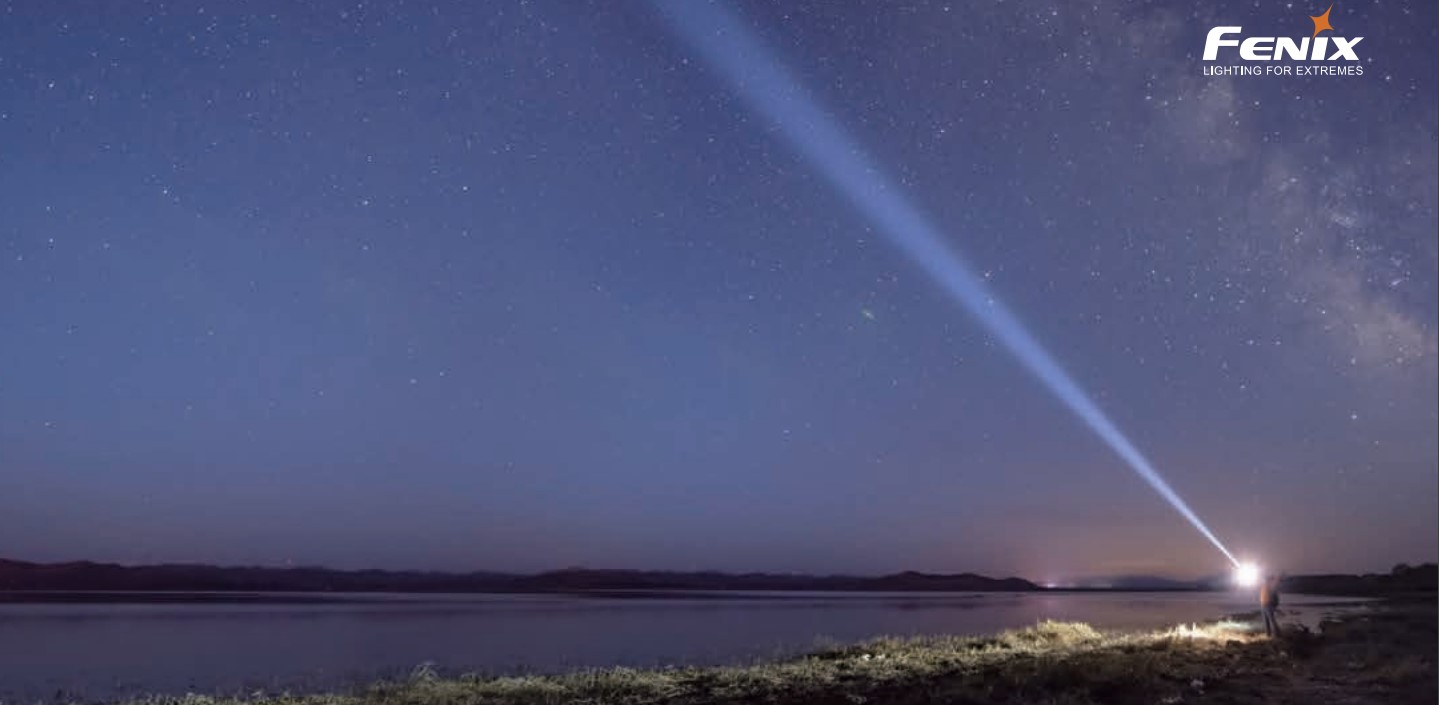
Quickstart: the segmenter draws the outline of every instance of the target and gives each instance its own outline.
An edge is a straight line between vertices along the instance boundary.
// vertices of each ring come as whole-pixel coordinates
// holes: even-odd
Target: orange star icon
[[[1318,33],[1327,30],[1334,31],[1334,27],[1330,24],[1329,17],[1333,6],[1332,4],[1321,16],[1310,16],[1315,26],[1314,32],[1311,38],[1316,37]]]

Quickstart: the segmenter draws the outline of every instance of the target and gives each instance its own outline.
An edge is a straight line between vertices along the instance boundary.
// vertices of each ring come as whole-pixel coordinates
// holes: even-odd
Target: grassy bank
[[[1082,624],[1051,622],[986,638],[886,639],[751,667],[586,671],[562,676],[440,679],[422,671],[406,682],[374,685],[362,693],[263,698],[247,701],[294,705],[532,705],[570,703],[676,704],[769,703],[776,705],[886,703],[1144,703],[1436,703],[1436,611],[1432,596],[1422,601],[1389,602],[1366,613],[1323,623],[1316,632],[1295,625],[1276,641],[1261,637],[1250,622],[1231,622],[1139,634],[1102,633]],[[241,702],[191,697],[188,705],[237,705]],[[177,701],[156,699],[151,704]]]

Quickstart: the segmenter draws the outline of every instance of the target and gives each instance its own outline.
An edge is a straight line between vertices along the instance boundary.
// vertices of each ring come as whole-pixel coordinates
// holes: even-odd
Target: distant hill
[[[486,572],[456,573],[369,570],[345,571],[314,567],[286,568],[240,567],[176,564],[137,566],[83,562],[44,564],[0,559],[0,591],[88,591],[111,592],[179,591],[252,592],[540,593],[553,592],[663,590],[843,591],[1030,591],[1040,589],[1029,581],[1014,577],[998,579],[967,573],[950,575],[907,572],[878,577],[786,575],[756,573],[682,572],[589,569],[577,568],[527,575]]]
[[[573,568],[528,575],[493,572],[446,573],[440,572],[364,570],[347,571],[313,567],[281,568],[171,564],[139,566],[84,562],[46,564],[0,559],[0,592],[81,591],[126,593],[171,591],[248,593],[271,592],[314,593],[365,592],[421,593],[531,593],[673,591],[1025,592],[1043,589],[1018,577],[992,578],[971,573],[930,574],[911,571],[876,577],[752,573],[684,572]],[[1282,589],[1290,593],[1345,596],[1377,596],[1435,592],[1439,577],[1439,565],[1428,563],[1416,566],[1400,565],[1385,574],[1346,575],[1338,574],[1286,576]],[[1169,591],[1229,589],[1227,575],[1190,582],[1154,576],[1117,576],[1087,581],[1068,590],[1091,591]]]
[[[1356,575],[1335,574],[1286,576],[1281,583],[1281,590],[1293,593],[1350,596],[1379,596],[1424,593],[1433,593],[1439,590],[1439,564],[1428,563],[1415,566],[1404,564],[1397,565],[1389,573]]]

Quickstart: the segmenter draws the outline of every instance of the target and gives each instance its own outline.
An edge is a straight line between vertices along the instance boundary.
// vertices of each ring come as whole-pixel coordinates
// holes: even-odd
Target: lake
[[[653,596],[451,595],[307,595],[226,596],[187,594],[144,603],[14,602],[16,595],[0,596],[0,703],[28,703],[64,698],[108,700],[149,693],[227,693],[344,688],[386,677],[402,677],[428,662],[441,674],[543,672],[613,665],[736,664],[884,635],[983,634],[1049,619],[1083,621],[1100,628],[1137,629],[1200,621],[1255,609],[1252,595],[1219,593],[684,593]],[[1285,611],[1307,621],[1342,599],[1285,595]]]

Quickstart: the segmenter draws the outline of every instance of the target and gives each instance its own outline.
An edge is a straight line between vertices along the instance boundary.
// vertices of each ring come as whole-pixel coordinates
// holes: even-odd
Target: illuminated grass
[[[242,702],[282,705],[430,705],[687,704],[754,703],[789,704],[936,703],[1259,703],[1278,699],[1296,702],[1410,702],[1421,694],[1433,702],[1435,613],[1431,605],[1425,610],[1385,613],[1326,624],[1319,635],[1295,628],[1278,642],[1265,639],[1248,623],[1231,621],[1178,627],[1147,633],[1105,633],[1079,623],[1048,622],[987,637],[889,638],[829,649],[794,659],[733,668],[605,669],[550,676],[440,678],[427,668],[418,669],[408,680],[373,685],[361,693],[296,696],[256,696]],[[239,705],[242,701],[192,696],[145,700],[150,705]]]

